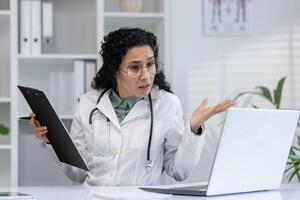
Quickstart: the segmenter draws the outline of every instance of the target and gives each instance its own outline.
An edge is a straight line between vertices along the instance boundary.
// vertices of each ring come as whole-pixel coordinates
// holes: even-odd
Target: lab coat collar
[[[162,96],[162,92],[157,85],[154,85],[152,88],[151,92],[151,96],[152,100],[157,100],[161,98]]]
[[[136,103],[126,116],[121,123],[122,124],[123,124],[140,116],[148,112],[150,113],[148,103],[148,97],[146,97]]]
[[[111,90],[108,90],[103,96],[99,102],[96,107],[120,130],[120,124],[118,120],[111,102],[109,96]],[[130,111],[121,123],[126,123],[126,122],[136,118],[148,112],[150,115],[149,101],[148,96],[143,99],[137,102]],[[159,86],[154,85],[151,91],[151,95],[153,106],[154,108],[154,101],[156,101],[160,99],[162,95],[161,89],[160,91],[158,87]]]
[[[134,119],[143,115],[147,112],[150,116],[150,111],[149,100],[148,96],[146,97],[136,103],[121,123],[122,124]],[[151,91],[152,105],[154,110],[154,103],[158,103],[157,102],[161,96],[162,95],[160,89],[159,91],[158,87],[154,86]]]
[[[109,95],[111,91],[112,90],[109,90],[105,92],[105,93],[102,97],[98,104],[96,106],[99,110],[101,112],[119,129],[120,131],[120,125],[114,110],[112,104],[110,100]]]

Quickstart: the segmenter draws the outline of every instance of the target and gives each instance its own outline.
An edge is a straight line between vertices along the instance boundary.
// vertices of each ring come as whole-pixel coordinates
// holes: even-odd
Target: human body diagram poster
[[[205,35],[226,36],[247,36],[252,33],[253,15],[253,6],[254,0],[204,0],[204,33]]]

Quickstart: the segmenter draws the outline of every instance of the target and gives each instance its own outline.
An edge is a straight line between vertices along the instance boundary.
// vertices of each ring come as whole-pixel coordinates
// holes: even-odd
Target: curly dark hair
[[[149,45],[152,49],[154,54],[154,57],[157,67],[158,53],[159,50],[156,36],[152,33],[139,28],[130,28],[121,28],[117,30],[111,32],[104,37],[104,41],[102,42],[100,54],[102,57],[103,64],[93,81],[92,86],[95,89],[105,89],[116,88],[117,82],[115,76],[116,73],[119,69],[122,59],[131,48],[137,47],[145,45]],[[161,89],[172,93],[170,85],[167,81],[163,70],[155,76],[154,83],[156,85]]]

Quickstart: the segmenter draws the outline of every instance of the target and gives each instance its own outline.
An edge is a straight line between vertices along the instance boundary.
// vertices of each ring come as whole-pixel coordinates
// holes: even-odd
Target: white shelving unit
[[[6,10],[0,10],[0,16],[9,16],[10,15],[10,11]]]
[[[12,145],[6,144],[1,144],[0,146],[0,150],[10,150],[11,146]]]
[[[98,55],[94,54],[45,54],[38,56],[37,56],[19,55],[21,54],[18,55],[19,60],[54,60],[77,60],[83,59],[92,60],[96,60],[98,57]]]
[[[78,0],[51,0],[53,7],[54,51],[50,54],[42,54],[37,56],[25,55],[20,52],[19,30],[20,0],[5,0],[5,4],[0,1],[0,59],[4,48],[6,53],[8,47],[10,50],[10,55],[2,55],[8,58],[7,64],[2,64],[1,58],[0,69],[3,70],[4,66],[10,66],[5,69],[10,76],[6,76],[5,82],[9,89],[4,89],[0,87],[0,108],[5,107],[8,116],[6,120],[10,125],[11,133],[6,143],[0,144],[0,187],[2,183],[9,186],[26,185],[51,185],[68,184],[61,173],[61,169],[51,169],[47,166],[54,166],[53,161],[39,146],[39,141],[32,136],[32,131],[27,121],[20,121],[18,117],[30,114],[30,110],[24,98],[18,90],[17,85],[21,85],[38,88],[44,91],[48,95],[50,85],[49,74],[56,72],[71,72],[74,68],[74,61],[79,60],[97,61],[99,67],[102,64],[98,54],[100,45],[104,35],[113,30],[118,28],[127,26],[134,27],[140,27],[155,33],[159,40],[160,46],[160,58],[164,61],[166,74],[170,73],[169,63],[170,51],[169,33],[170,28],[168,23],[171,0],[143,0],[143,8],[141,12],[122,12],[119,7],[119,0],[90,0],[86,1]],[[56,110],[68,129],[74,115],[74,110]],[[66,82],[65,89],[67,93],[72,93],[68,89],[74,82]],[[3,30],[5,30],[6,38],[2,38]],[[3,167],[5,167],[5,175],[2,175]],[[2,39],[7,44],[3,47]],[[7,38],[11,38],[10,43],[7,42]],[[7,163],[2,167],[2,161]],[[1,28],[5,25],[5,29]],[[45,168],[47,172],[45,175]]]
[[[11,99],[8,97],[0,97],[0,103],[10,103]]]
[[[1,0],[0,3],[0,61],[1,59],[0,66],[0,123],[3,124],[11,129],[12,126],[11,120],[12,116],[11,109],[11,76],[10,78],[11,72],[11,38],[12,28],[11,24],[12,17],[11,19],[10,0]],[[10,186],[12,182],[11,178],[13,171],[11,168],[13,160],[12,156],[11,145],[11,141],[12,129],[8,135],[0,135],[0,186]]]

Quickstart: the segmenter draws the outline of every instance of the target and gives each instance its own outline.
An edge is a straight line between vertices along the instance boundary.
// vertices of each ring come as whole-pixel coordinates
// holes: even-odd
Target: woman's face
[[[152,87],[155,76],[155,73],[151,73],[150,73],[148,69],[153,69],[154,65],[154,72],[155,72],[155,62],[154,55],[151,47],[147,45],[143,45],[145,46],[140,46],[132,48],[126,53],[121,62],[118,72],[116,73],[117,87],[118,92],[121,98],[125,99],[131,96],[144,97],[149,94]]]

